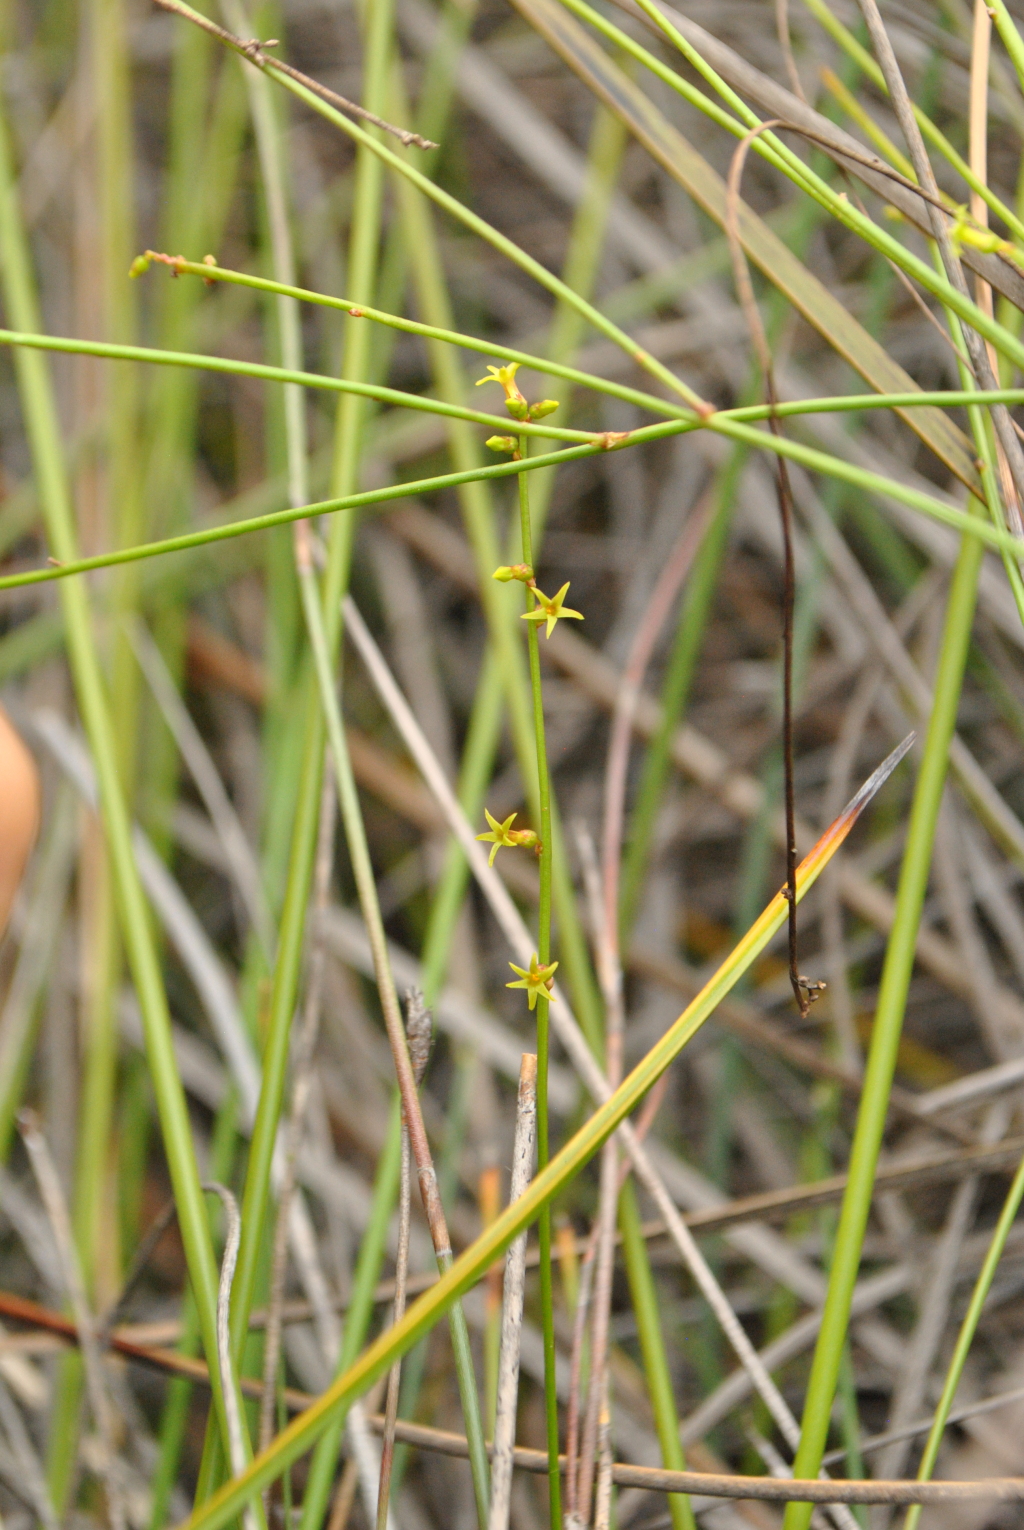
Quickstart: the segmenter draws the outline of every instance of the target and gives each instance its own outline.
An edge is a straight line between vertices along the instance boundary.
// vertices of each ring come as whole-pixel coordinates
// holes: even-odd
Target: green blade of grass
[[[826,1301],[805,1398],[800,1446],[793,1467],[795,1476],[816,1476],[821,1463],[848,1327],[852,1291],[856,1281],[913,965],[916,939],[928,881],[936,824],[948,767],[948,749],[955,725],[975,606],[977,582],[981,559],[980,543],[964,540],[952,580],[934,688],[934,702],[915,788],[899,882],[893,926],[887,946],[855,1134],[850,1155],[849,1176],[836,1235]],[[789,1504],[786,1513],[786,1530],[805,1530],[810,1518],[807,1505]]]

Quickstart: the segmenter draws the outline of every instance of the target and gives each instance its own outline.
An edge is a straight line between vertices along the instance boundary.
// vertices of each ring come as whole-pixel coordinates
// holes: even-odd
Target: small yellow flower
[[[539,995],[552,1000],[551,987],[554,974],[559,964],[557,960],[545,966],[540,966],[536,952],[531,956],[529,968],[525,970],[510,961],[509,965],[519,976],[519,980],[508,983],[506,987],[527,990],[529,1010],[534,1010]]]
[[[498,850],[503,847],[513,848],[519,847],[536,849],[539,845],[538,835],[532,830],[515,830],[511,827],[518,814],[513,813],[501,824],[485,809],[485,815],[491,831],[476,835],[478,841],[492,842],[493,847],[490,853],[488,864],[492,866]]]
[[[497,382],[503,389],[507,400],[527,402],[515,383],[516,374],[519,368],[519,363],[515,362],[499,367],[488,365],[486,369],[488,375],[477,380],[476,385],[480,386],[490,382]]]
[[[534,610],[523,614],[522,619],[538,623],[546,622],[546,635],[549,639],[558,620],[563,618],[584,619],[581,613],[575,610],[562,607],[569,585],[567,581],[554,597],[547,597],[539,589],[535,591],[538,604]]]

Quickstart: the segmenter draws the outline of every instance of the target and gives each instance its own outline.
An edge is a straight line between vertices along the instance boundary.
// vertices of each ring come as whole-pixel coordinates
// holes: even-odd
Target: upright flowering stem
[[[539,655],[539,623],[526,622],[536,744],[540,822],[538,945],[538,964],[545,967],[551,960],[552,844],[550,793]],[[551,1252],[552,1226],[550,1204],[543,1207],[538,1222],[543,1345],[544,1352],[550,1522],[553,1530],[561,1530],[561,1486],[559,1472],[559,1432],[556,1381]],[[549,1043],[549,998],[539,993],[536,1002],[536,1040],[537,1062],[536,1108],[538,1169],[543,1169],[549,1160],[548,1074]],[[523,563],[533,567],[532,537],[527,473],[518,475]],[[521,434],[518,441],[519,457],[525,459],[528,452],[528,438]],[[537,603],[534,590],[527,585],[527,611],[532,611]]]

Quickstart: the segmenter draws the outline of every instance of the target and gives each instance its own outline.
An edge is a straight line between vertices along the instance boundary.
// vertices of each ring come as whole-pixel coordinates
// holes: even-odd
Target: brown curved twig
[[[784,892],[789,904],[788,923],[789,982],[802,1020],[821,987],[800,976],[798,965],[796,883],[797,858],[793,748],[793,626],[795,595],[795,572],[792,537],[792,497],[787,462],[780,454],[776,454],[776,485],[783,544],[784,583],[783,600],[783,746],[787,884]],[[770,119],[745,134],[734,151],[727,180],[725,222],[737,294],[764,377],[769,407],[769,428],[776,437],[782,434],[777,414],[777,397],[770,349],[753,288],[739,232],[740,185],[747,154],[755,139],[763,132],[786,124],[779,119]]]

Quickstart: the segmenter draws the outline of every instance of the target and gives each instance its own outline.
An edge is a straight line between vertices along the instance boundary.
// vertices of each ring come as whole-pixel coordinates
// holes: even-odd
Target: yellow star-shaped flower
[[[550,989],[553,977],[559,963],[556,961],[544,966],[540,966],[536,952],[531,956],[529,968],[525,970],[510,961],[509,965],[515,973],[519,974],[519,979],[505,985],[509,988],[523,989],[527,991],[529,1010],[535,1009],[538,996],[553,999]]]
[[[523,614],[523,620],[539,623],[546,622],[546,636],[549,638],[558,620],[562,618],[584,619],[581,613],[575,610],[564,608],[563,604],[570,582],[566,582],[554,597],[547,597],[538,588],[535,592],[538,603],[534,610]]]
[[[481,833],[475,837],[480,841],[493,842],[493,847],[490,853],[488,864],[492,866],[498,850],[503,847],[516,848],[514,847],[535,848],[539,845],[538,837],[532,829],[516,830],[510,828],[518,814],[514,812],[501,824],[485,809],[485,816],[490,827],[490,832]]]

